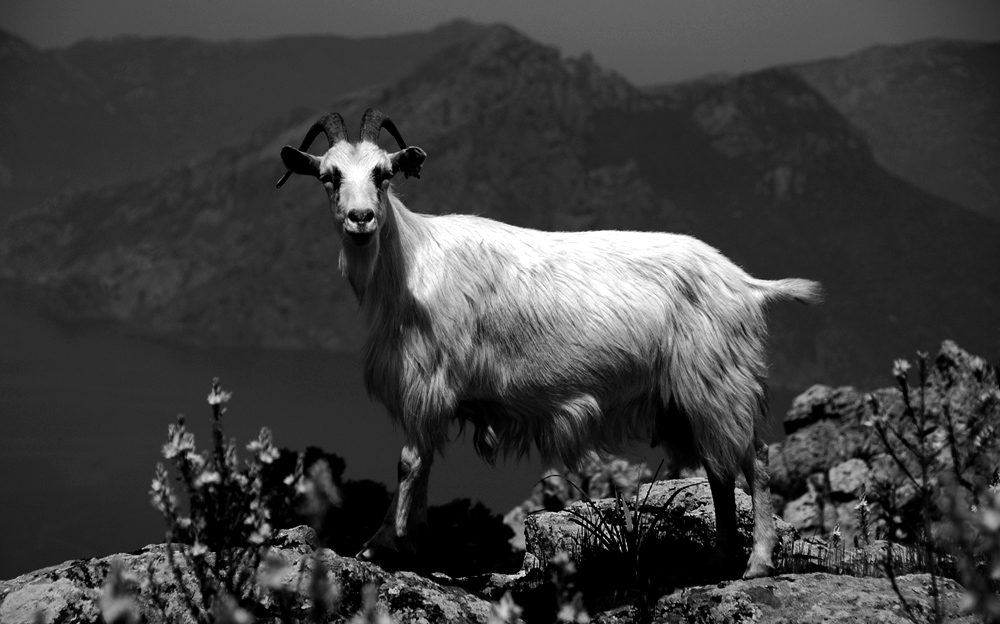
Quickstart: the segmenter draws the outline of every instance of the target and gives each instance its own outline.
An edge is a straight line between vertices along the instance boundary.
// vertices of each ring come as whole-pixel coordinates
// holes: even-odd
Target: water
[[[209,409],[206,400],[212,377],[220,376],[224,388],[234,393],[223,422],[228,436],[235,436],[241,448],[266,425],[272,430],[277,445],[299,450],[314,444],[345,458],[347,479],[373,479],[394,486],[396,463],[403,436],[393,429],[383,409],[369,400],[362,383],[359,357],[332,352],[202,348],[152,340],[125,333],[119,325],[57,322],[45,318],[27,304],[13,302],[4,294],[0,301],[0,580],[63,561],[131,551],[163,538],[164,523],[149,503],[148,489],[169,424],[183,412],[202,449],[209,443]],[[537,459],[488,467],[473,454],[470,441],[460,439],[450,446],[445,457],[435,459],[429,502],[437,505],[461,496],[481,501],[497,513],[503,513],[526,498],[543,469]],[[627,456],[656,464],[661,456],[644,445],[637,445]],[[786,410],[792,394],[775,392],[774,413]]]
[[[227,435],[236,437],[241,448],[266,425],[272,430],[277,445],[299,450],[314,444],[345,458],[347,479],[373,479],[393,485],[402,435],[392,427],[383,409],[370,401],[362,385],[359,357],[338,353],[202,348],[155,341],[125,333],[116,325],[55,322],[42,317],[35,309],[7,298],[0,301],[0,580],[70,559],[131,551],[163,538],[164,523],[149,503],[148,488],[169,425],[183,412],[202,449],[210,442],[207,397],[213,375],[234,394],[224,419]],[[543,468],[537,460],[490,468],[473,455],[470,441],[459,440],[435,463],[431,481],[431,505],[462,497],[481,500],[494,511],[503,513],[526,498]]]

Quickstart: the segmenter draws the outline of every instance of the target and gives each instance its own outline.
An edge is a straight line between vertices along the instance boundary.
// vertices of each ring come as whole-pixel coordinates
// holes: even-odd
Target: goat
[[[326,190],[342,245],[339,265],[358,299],[367,321],[364,355],[365,383],[406,435],[398,468],[398,486],[382,525],[357,557],[396,565],[413,557],[425,526],[429,469],[453,422],[473,423],[476,452],[492,463],[498,452],[524,454],[534,444],[544,460],[572,466],[588,451],[613,452],[631,441],[652,439],[680,465],[702,462],[707,472],[717,519],[716,558],[723,562],[736,546],[735,476],[741,469],[752,491],[754,526],[752,551],[743,575],[748,578],[770,575],[776,538],[770,501],[767,450],[759,435],[766,418],[765,310],[769,302],[782,299],[816,302],[822,297],[819,283],[801,279],[761,280],[753,278],[711,246],[686,235],[618,231],[542,232],[469,215],[431,216],[410,212],[394,194],[389,181],[398,173],[417,178],[427,155],[421,148],[406,145],[391,119],[371,108],[363,116],[359,141],[351,143],[340,114],[326,114],[309,129],[299,149],[285,145],[279,154],[287,170],[278,187],[293,173],[318,177]],[[304,152],[322,131],[331,145],[322,158]],[[394,137],[401,150],[390,154],[377,145],[383,127]]]

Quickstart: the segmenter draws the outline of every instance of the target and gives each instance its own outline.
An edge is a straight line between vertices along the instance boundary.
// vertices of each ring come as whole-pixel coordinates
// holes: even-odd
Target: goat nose
[[[370,210],[364,210],[357,209],[349,211],[348,218],[353,222],[364,224],[373,220],[375,216],[374,211]]]

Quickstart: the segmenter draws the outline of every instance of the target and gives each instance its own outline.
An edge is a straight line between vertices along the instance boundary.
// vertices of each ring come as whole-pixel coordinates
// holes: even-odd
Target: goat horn
[[[300,151],[308,150],[312,143],[321,131],[324,133],[328,141],[330,147],[341,141],[345,141],[349,140],[348,135],[344,121],[340,114],[334,112],[323,116],[312,125],[307,132],[299,148]],[[279,188],[286,182],[293,172],[288,170],[277,183],[276,187]]]
[[[359,140],[363,141],[367,140],[377,145],[381,129],[384,128],[392,135],[401,149],[406,149],[407,146],[393,122],[385,114],[378,110],[370,107],[364,114],[361,123],[361,128]]]

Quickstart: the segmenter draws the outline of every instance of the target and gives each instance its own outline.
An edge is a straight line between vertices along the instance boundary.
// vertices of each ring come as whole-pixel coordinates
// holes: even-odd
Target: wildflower
[[[206,461],[203,455],[192,449],[185,454],[184,459],[190,466],[191,470],[194,472],[201,472],[205,465]]]
[[[870,506],[865,497],[863,496],[855,506],[854,505],[854,510],[861,513],[866,513],[870,510]]]
[[[841,528],[838,522],[833,530],[831,534],[831,541],[835,544],[840,542],[842,538]]]
[[[491,605],[491,612],[488,620],[489,624],[512,624],[518,621],[523,610],[513,599],[510,592],[508,591],[501,597],[500,601]]]
[[[862,538],[866,544],[870,544],[870,528],[869,524],[870,520],[871,507],[867,500],[867,487],[862,483],[859,501],[854,507],[858,520],[858,526]]]
[[[228,402],[232,396],[232,392],[224,391],[222,390],[219,384],[219,378],[213,378],[212,390],[208,396],[208,403],[213,406],[222,404]]]
[[[267,555],[261,567],[258,578],[260,586],[273,590],[282,591],[288,589],[289,585],[288,577],[292,576],[293,568],[279,555],[272,552]]]
[[[138,585],[137,579],[126,571],[123,562],[117,558],[112,561],[99,602],[104,622],[111,624],[137,624],[142,621],[140,609],[134,597],[133,592]]]
[[[210,405],[216,405],[228,402],[232,395],[232,393],[228,391],[217,391],[214,389],[208,396],[208,401]]]
[[[551,562],[559,572],[565,575],[573,575],[576,571],[575,563],[572,561],[568,552],[564,550],[560,550],[552,557]]]
[[[221,482],[220,474],[216,471],[208,470],[199,474],[194,481],[194,487],[199,488],[209,484],[217,484]]]
[[[908,372],[911,367],[907,360],[903,359],[896,359],[893,364],[893,375],[900,380],[905,380]]]
[[[1000,530],[1000,510],[989,508],[982,509],[980,521],[983,527],[988,531],[992,533],[995,533]]]
[[[152,499],[153,506],[163,515],[172,515],[177,506],[177,500],[169,484],[169,477],[163,465],[158,463],[156,467],[155,475],[152,481],[150,494]]]
[[[253,532],[248,538],[251,543],[260,545],[272,535],[272,527],[265,521],[259,530]]]
[[[563,604],[557,615],[557,621],[575,624],[587,624],[591,621],[588,613],[582,604],[581,596],[579,593],[574,601]]]
[[[192,556],[197,557],[201,557],[205,555],[208,551],[208,547],[204,544],[200,542],[196,542],[191,548],[191,552]]]
[[[193,434],[187,431],[183,424],[171,424],[168,428],[168,441],[162,448],[162,454],[167,459],[172,459],[177,456],[194,450],[195,446]]]
[[[212,620],[218,624],[250,624],[255,620],[248,611],[239,606],[236,600],[230,594],[225,594],[221,598],[217,598],[213,603],[212,614]]]
[[[251,441],[246,448],[257,457],[260,462],[266,464],[270,464],[279,458],[280,452],[274,446],[272,440],[272,434],[267,427],[262,428],[257,440]]]

